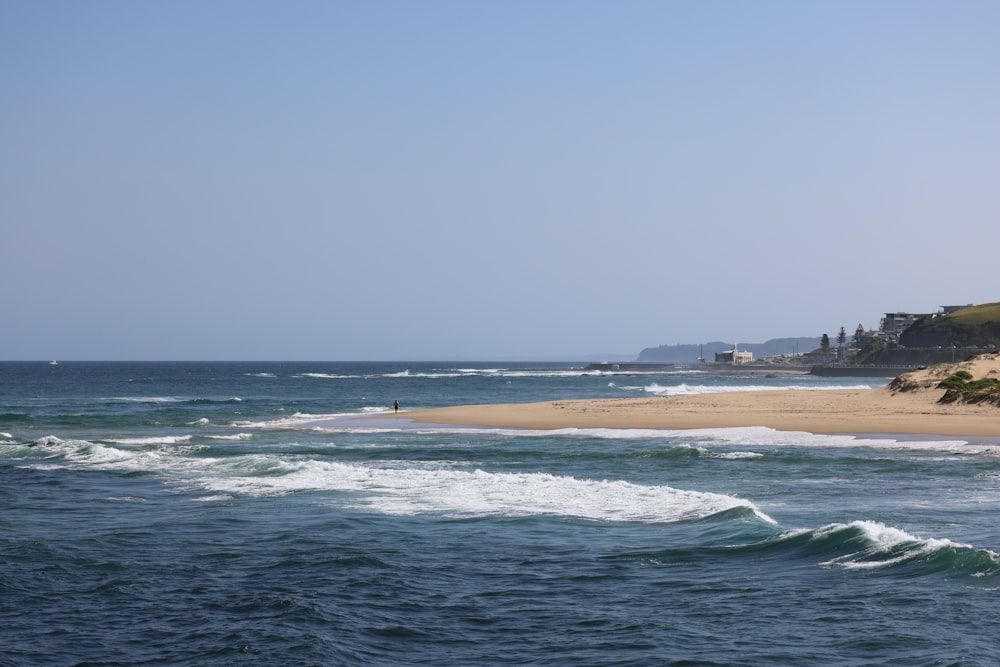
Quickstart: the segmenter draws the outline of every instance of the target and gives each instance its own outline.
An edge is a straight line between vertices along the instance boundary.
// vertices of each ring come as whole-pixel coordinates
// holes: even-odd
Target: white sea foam
[[[499,368],[446,368],[421,371],[405,370],[388,373],[369,375],[356,375],[313,372],[297,374],[293,377],[307,378],[334,379],[361,378],[365,377],[443,379],[471,377],[522,378],[568,378],[581,377],[663,375],[705,375],[704,371],[690,370],[631,371],[597,370],[581,368],[515,369]]]
[[[111,465],[115,467],[135,460],[135,453],[98,443],[83,440],[63,439],[50,435],[38,439],[31,445],[31,452],[34,457],[40,457],[50,461],[47,465],[56,468],[71,464],[81,464],[97,466]],[[63,464],[53,463],[52,459],[61,459],[67,463]]]
[[[169,437],[108,440],[94,442],[74,439],[61,439],[55,436],[46,436],[17,451],[5,451],[0,448],[0,454],[25,460],[32,468],[55,469],[82,466],[105,470],[136,471],[174,475],[193,465],[198,468],[200,458],[191,456],[197,452],[203,452],[207,447],[203,445],[177,445],[185,439]]]
[[[365,413],[344,413],[323,415],[298,413],[282,419],[260,422],[235,422],[234,426],[266,429],[275,428],[298,429],[327,432],[349,432],[382,433],[401,431],[429,434],[494,434],[509,437],[580,437],[618,440],[631,439],[662,439],[723,445],[764,446],[863,447],[888,450],[939,451],[950,454],[1000,456],[1000,445],[959,439],[908,438],[904,436],[878,437],[844,434],[817,434],[793,431],[781,431],[766,427],[739,427],[696,429],[620,429],[598,428],[522,429],[416,423],[405,421],[405,414],[401,412],[400,419],[378,423],[364,420]],[[744,453],[744,458],[755,456],[754,452]]]
[[[259,421],[235,421],[230,426],[246,428],[277,429],[291,429],[300,428],[308,430],[320,430],[324,425],[342,420],[360,417],[363,413],[346,413],[310,414],[297,412],[288,416],[274,419]]]
[[[756,452],[729,452],[727,453],[713,454],[712,456],[725,459],[739,459],[760,458],[764,456],[763,454]]]
[[[676,385],[663,386],[654,382],[648,385],[636,386],[624,386],[620,388],[627,391],[635,391],[653,394],[660,396],[672,396],[710,394],[719,393],[800,390],[820,391],[829,390],[847,390],[870,389],[871,385],[866,384],[852,385],[715,385],[691,385],[683,383]]]
[[[124,397],[111,397],[105,400],[116,402],[158,403],[174,403],[183,401],[184,399],[178,397],[168,396],[128,396]]]
[[[748,507],[764,521],[774,522],[747,500],[719,494],[685,491],[665,486],[643,486],[621,481],[584,480],[541,473],[493,473],[477,470],[471,472],[448,469],[391,468],[318,461],[272,463],[275,467],[268,476],[239,476],[231,475],[204,477],[197,480],[198,487],[217,493],[257,495],[272,495],[304,490],[322,490],[348,492],[347,505],[395,515],[440,513],[452,516],[503,516],[556,515],[606,521],[670,522],[700,518],[737,507]]]
[[[255,436],[251,433],[235,433],[237,434],[223,435],[213,435],[207,436],[208,439],[229,441],[250,440]]]
[[[229,426],[244,428],[317,431],[326,432],[396,432],[404,430],[409,432],[426,431],[421,424],[417,424],[405,419],[405,410],[401,409],[398,414],[399,421],[388,421],[369,419],[374,415],[386,415],[394,412],[390,407],[368,406],[356,412],[313,414],[297,412],[281,418],[258,421],[234,421]],[[454,432],[448,425],[430,426],[431,431]],[[483,432],[483,428],[465,427],[470,432]]]
[[[888,437],[870,437],[846,434],[817,434],[793,431],[780,431],[767,427],[734,427],[730,428],[692,429],[677,430],[665,429],[563,429],[548,431],[498,429],[495,431],[507,435],[539,435],[617,439],[662,439],[709,444],[751,446],[862,447],[889,450],[941,451],[956,454],[1000,455],[1000,448],[996,445],[949,439],[908,439]],[[755,455],[751,452],[745,456]]]
[[[889,450],[941,451],[957,454],[1000,455],[1000,449],[995,445],[972,443],[965,440],[941,439],[907,439],[903,436],[889,437],[869,437],[861,435],[839,434],[818,434],[794,431],[780,431],[766,427],[741,427],[737,428],[725,428],[660,431],[661,436],[711,443],[753,446],[771,446],[862,447]]]
[[[223,499],[241,495],[267,496],[306,491],[336,491],[336,502],[360,509],[395,515],[437,513],[455,517],[553,515],[604,521],[668,522],[697,519],[741,506],[753,510],[763,521],[774,522],[747,500],[722,494],[687,491],[665,486],[645,486],[623,481],[580,479],[543,473],[501,473],[464,469],[476,465],[471,462],[432,462],[386,461],[376,465],[352,464],[269,454],[252,454],[230,457],[216,457],[191,455],[196,448],[166,447],[151,450],[122,448],[103,443],[47,437],[36,441],[34,455],[45,460],[37,466],[62,467],[51,460],[59,457],[68,465],[85,465],[102,469],[153,472],[163,475],[184,487],[203,492],[198,499]]]
[[[588,371],[580,369],[517,369],[495,368],[486,369],[464,368],[456,369],[440,369],[428,371],[413,371],[407,370],[396,373],[389,373],[382,376],[389,378],[409,378],[442,379],[466,377],[486,377],[509,378],[537,377],[539,378],[592,376],[601,375],[599,371]]]
[[[875,521],[854,521],[847,524],[838,523],[826,526],[816,531],[817,538],[850,528],[862,531],[867,545],[859,551],[836,557],[822,563],[823,566],[850,569],[876,569],[924,557],[945,549],[974,549],[972,545],[956,542],[946,539],[920,538],[904,531]],[[996,553],[985,551],[992,559],[1000,563]]]
[[[571,369],[563,370],[510,370],[502,369],[493,374],[495,375],[507,378],[535,377],[542,378],[565,378],[578,377],[601,376],[607,374],[594,370]]]
[[[170,445],[190,441],[192,435],[184,435],[180,436],[157,436],[138,438],[110,438],[102,439],[103,442],[120,445],[133,446],[160,445]]]

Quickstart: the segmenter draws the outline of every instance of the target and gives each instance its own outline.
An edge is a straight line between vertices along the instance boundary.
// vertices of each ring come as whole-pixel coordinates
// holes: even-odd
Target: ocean
[[[744,665],[998,665],[1000,653],[995,621],[1000,589],[1000,441],[930,437],[820,436],[755,428],[686,431],[575,429],[545,431],[416,425],[404,419],[408,410],[460,404],[648,396],[729,390],[882,386],[885,379],[738,376],[679,369],[654,373],[596,373],[579,364],[503,363],[193,363],[3,362],[0,376],[0,665]]]

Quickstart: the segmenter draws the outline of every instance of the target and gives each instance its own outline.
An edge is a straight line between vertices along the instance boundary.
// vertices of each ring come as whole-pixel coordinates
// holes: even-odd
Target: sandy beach
[[[784,431],[804,431],[818,434],[853,433],[918,434],[977,437],[1000,437],[1000,407],[990,404],[938,404],[944,391],[936,386],[943,378],[960,369],[970,370],[976,378],[1000,376],[1000,355],[994,354],[955,364],[946,364],[905,374],[908,385],[906,392],[882,389],[832,390],[787,390],[738,392],[629,399],[573,400],[526,404],[468,405],[405,413],[406,417],[420,423],[456,424],[537,429],[581,428],[689,429],[762,426]]]

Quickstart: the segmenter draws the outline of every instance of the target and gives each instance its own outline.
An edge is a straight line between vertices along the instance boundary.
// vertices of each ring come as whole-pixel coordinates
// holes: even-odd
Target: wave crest
[[[945,539],[922,538],[876,521],[859,520],[848,523],[834,523],[812,530],[796,530],[783,533],[774,539],[743,548],[753,551],[779,550],[784,551],[791,549],[801,556],[824,558],[820,563],[822,567],[848,570],[900,572],[916,575],[947,573],[978,577],[991,577],[1000,574],[1000,553]]]

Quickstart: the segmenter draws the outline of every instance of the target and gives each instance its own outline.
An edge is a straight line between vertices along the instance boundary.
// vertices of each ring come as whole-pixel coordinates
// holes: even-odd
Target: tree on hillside
[[[830,340],[828,334],[824,333],[821,339],[821,349],[824,354],[828,354],[830,350]]]

